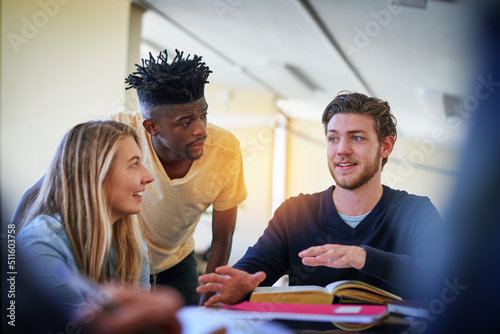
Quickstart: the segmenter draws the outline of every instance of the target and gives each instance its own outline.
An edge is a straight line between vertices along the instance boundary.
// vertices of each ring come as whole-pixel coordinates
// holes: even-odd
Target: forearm
[[[207,263],[206,273],[210,273],[215,271],[218,266],[226,265],[229,259],[231,249],[232,239],[232,235],[229,236],[214,238],[211,245],[208,258]]]
[[[217,267],[222,265],[226,265],[230,255],[232,240],[236,222],[237,212],[237,207],[232,208],[227,210],[221,211],[214,209],[212,221],[212,241],[209,253],[206,272],[214,272]]]

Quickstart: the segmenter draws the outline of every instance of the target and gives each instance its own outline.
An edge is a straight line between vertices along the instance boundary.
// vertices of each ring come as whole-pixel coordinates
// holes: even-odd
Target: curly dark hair
[[[132,73],[125,79],[125,83],[130,85],[125,89],[136,88],[140,103],[152,106],[175,104],[191,103],[203,97],[204,93],[204,85],[208,83],[207,78],[211,72],[202,60],[201,56],[194,55],[194,58],[190,59],[190,55],[183,59],[184,52],[175,49],[176,55],[170,64],[167,62],[168,58],[167,50],[162,51],[156,59],[149,52],[149,59],[142,59],[142,66],[137,64],[137,72]]]
[[[352,113],[365,114],[371,116],[374,120],[375,129],[377,133],[378,139],[381,143],[389,136],[393,136],[396,141],[397,137],[397,132],[396,127],[397,121],[395,117],[391,112],[391,109],[388,102],[374,97],[369,97],[360,93],[354,93],[347,91],[341,91],[329,104],[325,109],[322,118],[322,122],[326,133],[328,124],[331,118],[335,115],[341,113]],[[387,158],[384,158],[382,164],[383,167],[387,163]]]

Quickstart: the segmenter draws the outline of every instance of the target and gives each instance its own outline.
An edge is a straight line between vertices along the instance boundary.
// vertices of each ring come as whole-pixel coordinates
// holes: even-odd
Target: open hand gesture
[[[239,303],[247,294],[251,292],[266,278],[266,274],[261,271],[254,274],[250,274],[244,271],[233,268],[229,266],[221,266],[216,268],[215,273],[204,274],[199,277],[199,282],[204,284],[196,289],[198,293],[217,292],[217,293],[209,298],[204,304],[204,306],[210,306],[218,302],[229,304]]]
[[[309,266],[324,266],[334,268],[350,268],[361,269],[364,267],[366,260],[366,252],[362,247],[356,246],[349,246],[334,244],[326,244],[324,245],[311,247],[300,252],[298,256],[302,258],[302,264]]]

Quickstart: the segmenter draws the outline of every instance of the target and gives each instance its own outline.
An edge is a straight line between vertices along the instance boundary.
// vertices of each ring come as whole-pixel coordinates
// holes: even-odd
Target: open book
[[[298,286],[285,286],[257,287],[251,294],[249,302],[283,303],[292,304],[381,304],[386,304],[390,301],[402,300],[402,298],[396,295],[374,286],[360,281],[352,280],[345,280],[332,283],[324,287],[310,285]]]

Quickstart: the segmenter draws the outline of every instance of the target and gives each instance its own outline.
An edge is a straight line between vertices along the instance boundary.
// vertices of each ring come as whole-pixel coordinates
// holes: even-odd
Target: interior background
[[[10,217],[23,193],[43,175],[63,135],[75,124],[93,119],[104,119],[113,111],[138,109],[134,90],[125,91],[124,78],[134,70],[134,64],[151,52],[156,56],[162,48],[171,51],[177,48],[191,54],[201,55],[213,71],[206,89],[210,121],[232,131],[241,142],[249,197],[240,207],[230,263],[234,263],[261,234],[277,205],[290,196],[321,191],[333,184],[326,162],[326,143],[321,122],[322,109],[341,90],[357,91],[388,100],[398,120],[399,136],[396,147],[383,172],[383,183],[391,187],[430,197],[441,212],[445,211],[462,138],[470,114],[493,86],[488,84],[488,74],[474,72],[472,65],[474,52],[471,41],[476,24],[470,1],[312,0],[308,1],[192,0],[127,1],[123,0],[2,0],[2,209],[4,217]],[[197,232],[197,249],[202,250],[210,243],[210,219],[202,219]],[[425,7],[416,7],[416,3],[425,3]]]

